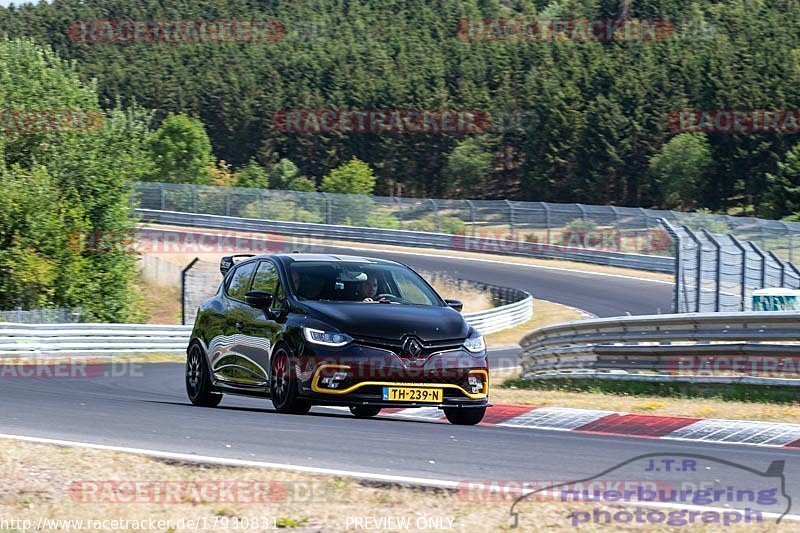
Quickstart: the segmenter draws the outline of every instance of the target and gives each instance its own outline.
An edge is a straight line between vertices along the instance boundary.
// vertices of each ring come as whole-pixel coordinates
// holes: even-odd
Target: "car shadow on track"
[[[400,417],[394,417],[386,415],[359,419],[345,412],[325,412],[313,411],[314,407],[312,407],[312,411],[304,415],[287,415],[290,416],[300,418],[304,417],[333,418],[361,420],[387,421],[420,424],[429,424],[442,425],[442,421],[436,420],[414,419],[408,419]],[[153,400],[142,400],[143,402],[156,404],[189,407],[193,409],[204,409],[212,411],[231,411],[261,413],[279,415],[285,414],[269,408],[265,408],[238,406],[229,406],[221,405],[214,407],[203,407],[195,406],[188,402]],[[318,408],[325,408],[325,406],[315,406]]]

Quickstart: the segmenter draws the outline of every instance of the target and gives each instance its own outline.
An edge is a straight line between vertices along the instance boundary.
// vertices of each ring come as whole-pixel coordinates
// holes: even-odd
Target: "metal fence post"
[[[159,184],[161,210],[164,211],[166,210],[166,192],[163,184]]]
[[[265,215],[265,208],[264,189],[258,189],[257,196],[258,194],[258,205],[259,209],[258,210],[260,218],[263,219],[267,218]]]
[[[788,261],[791,263],[793,260],[793,235],[788,225],[784,222],[782,222],[784,229],[785,234],[787,238],[788,256]]]
[[[768,255],[774,260],[775,260],[780,267],[780,281],[781,287],[786,287],[786,282],[785,278],[786,274],[786,267],[784,262],[779,258],[777,256],[773,251],[767,251]]]
[[[691,229],[684,225],[682,227],[687,234],[695,243],[698,247],[697,252],[697,276],[696,301],[695,312],[701,312],[702,287],[703,281],[702,263],[703,247],[702,242]]]
[[[579,211],[580,211],[582,220],[583,220],[585,229],[588,224],[588,218],[587,213],[583,205],[578,203],[579,204],[575,204]]]
[[[790,261],[787,265],[794,273],[797,279],[798,279],[798,283],[797,286],[794,286],[790,288],[796,289],[800,288],[800,269],[799,269],[791,262]]]
[[[192,185],[191,205],[192,213],[197,213],[198,209],[198,195],[199,197],[198,190],[198,186],[196,185]]]
[[[609,206],[610,210],[614,213],[615,220],[614,221],[614,231],[617,235],[612,235],[612,242],[616,242],[616,237],[620,238],[619,239],[619,247],[617,251],[623,252],[624,246],[624,242],[620,228],[620,217],[618,208],[615,206]]]
[[[675,313],[681,313],[683,308],[681,299],[683,280],[683,271],[682,254],[683,242],[682,238],[678,233],[666,219],[662,218],[657,221],[664,227],[667,233],[675,243],[675,281],[673,311]]]
[[[545,214],[545,219],[547,242],[548,247],[552,243],[551,238],[551,222],[550,209],[546,202],[540,202],[544,210]]]
[[[328,225],[332,224],[332,201],[328,193],[323,192],[321,194],[325,201],[325,218]]]
[[[401,199],[396,197],[392,197],[393,202],[397,205],[398,218],[400,230],[401,229],[403,228],[404,218],[403,212],[402,201]]]
[[[746,291],[747,289],[746,285],[747,279],[747,275],[746,277],[748,255],[745,247],[737,238],[732,235],[730,235],[731,240],[736,247],[741,251],[742,257],[742,265],[740,274],[741,280],[741,311],[746,311],[747,303],[746,304],[747,295]]]
[[[181,323],[186,325],[186,275],[189,270],[199,261],[199,257],[195,257],[181,272]]]
[[[475,217],[476,212],[473,200],[466,200],[466,204],[468,205],[470,214],[470,220],[472,231],[473,238],[476,234],[476,215]]]
[[[760,257],[761,261],[761,281],[760,279],[761,288],[765,288],[766,282],[766,270],[767,266],[766,261],[766,256],[756,244],[752,242],[748,242],[752,250]]]
[[[434,199],[429,199],[430,202],[433,207],[433,209],[435,224],[436,233],[441,233],[440,222],[439,218],[438,205],[437,201]]]
[[[701,230],[703,234],[716,248],[716,277],[715,300],[715,312],[720,312],[722,285],[721,279],[722,273],[722,247],[718,240],[707,230]]]
[[[513,240],[514,236],[515,227],[514,222],[514,207],[510,200],[504,200],[508,210],[509,237]]]

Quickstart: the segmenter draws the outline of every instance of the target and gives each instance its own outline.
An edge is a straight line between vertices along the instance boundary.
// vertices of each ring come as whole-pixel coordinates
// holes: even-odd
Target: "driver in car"
[[[378,281],[376,277],[367,275],[367,280],[360,282],[358,289],[358,294],[362,299],[363,302],[370,303],[386,301],[386,297],[384,296],[376,300],[375,298],[378,293]]]

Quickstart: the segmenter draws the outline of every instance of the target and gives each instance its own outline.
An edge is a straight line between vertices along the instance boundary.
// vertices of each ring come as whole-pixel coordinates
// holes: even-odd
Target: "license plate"
[[[425,402],[441,403],[443,399],[443,390],[435,388],[420,388],[398,387],[383,387],[383,401]]]

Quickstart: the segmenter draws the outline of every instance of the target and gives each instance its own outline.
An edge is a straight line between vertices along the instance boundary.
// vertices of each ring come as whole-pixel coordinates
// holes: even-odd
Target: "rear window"
[[[226,289],[228,296],[240,301],[245,301],[245,295],[248,291],[251,278],[256,265],[255,261],[238,266],[231,275],[227,284]]]

